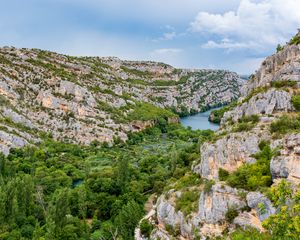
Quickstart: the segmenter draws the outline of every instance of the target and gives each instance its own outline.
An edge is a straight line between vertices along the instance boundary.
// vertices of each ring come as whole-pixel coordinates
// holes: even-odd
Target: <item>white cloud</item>
[[[164,33],[164,35],[163,36],[165,40],[171,40],[175,38],[176,36],[176,32],[172,31],[174,32],[170,32]]]
[[[220,48],[235,49],[250,48],[258,50],[268,49],[270,47],[288,40],[296,31],[299,26],[300,28],[300,4],[299,0],[265,0],[261,1],[255,0],[241,0],[239,5],[236,11],[229,11],[223,14],[213,14],[206,12],[199,12],[195,19],[190,25],[193,32],[207,33],[215,35],[219,38],[226,38],[230,39],[229,42],[219,41],[220,42],[210,41],[203,45],[204,48]]]
[[[161,55],[172,54],[176,54],[182,52],[182,49],[176,48],[163,48],[161,49],[156,49],[150,53],[152,54],[150,55]]]
[[[224,49],[233,50],[246,49],[259,48],[260,46],[254,42],[234,42],[228,39],[224,39],[219,42],[214,42],[216,41],[211,40],[204,44],[202,44],[202,48],[209,49]]]

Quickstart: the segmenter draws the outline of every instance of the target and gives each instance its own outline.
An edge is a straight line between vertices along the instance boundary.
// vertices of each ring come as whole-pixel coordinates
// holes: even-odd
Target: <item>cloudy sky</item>
[[[273,53],[278,43],[284,43],[294,35],[300,27],[300,0],[138,0],[0,0],[0,46],[11,46],[46,49],[72,55],[115,56],[125,59],[162,61],[178,67],[207,68],[216,68],[233,70],[243,74],[252,73],[259,65],[263,58]]]

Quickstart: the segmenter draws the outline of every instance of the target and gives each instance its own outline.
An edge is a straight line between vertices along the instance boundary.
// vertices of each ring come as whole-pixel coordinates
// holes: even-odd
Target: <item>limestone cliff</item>
[[[267,58],[260,68],[242,88],[242,95],[238,100],[234,107],[230,107],[223,117],[220,128],[212,141],[204,143],[200,148],[199,160],[193,164],[192,169],[202,180],[198,185],[182,187],[175,190],[170,190],[162,195],[157,202],[156,215],[151,216],[156,225],[149,239],[210,239],[210,237],[227,236],[238,228],[246,229],[250,227],[262,232],[266,231],[263,226],[263,221],[280,211],[266,194],[262,189],[253,191],[247,187],[235,182],[238,187],[231,187],[225,177],[230,176],[243,166],[250,166],[257,163],[263,145],[268,144],[270,154],[266,174],[270,178],[267,184],[269,188],[278,186],[279,182],[284,178],[291,186],[292,192],[299,191],[300,175],[300,139],[299,108],[293,101],[299,99],[300,85],[300,45],[290,43],[285,46],[277,53]],[[193,190],[197,197],[185,204],[198,204],[197,208],[188,208],[191,210],[185,216],[177,203],[181,201],[183,194]],[[290,200],[284,199],[289,207]],[[169,188],[177,187],[176,183]],[[296,37],[300,39],[300,32]],[[296,216],[295,221],[299,220]]]
[[[134,115],[135,111],[148,111],[140,107],[143,103],[148,103],[154,106],[171,110],[178,113],[187,114],[230,102],[239,96],[240,81],[238,75],[229,71],[213,70],[194,70],[176,69],[166,64],[154,62],[124,61],[117,58],[81,57],[72,57],[36,49],[19,49],[11,47],[0,48],[0,150],[6,154],[11,147],[21,147],[27,144],[33,144],[40,140],[40,136],[46,133],[50,134],[56,139],[84,144],[88,144],[95,140],[102,142],[111,142],[117,137],[126,140],[128,132],[138,131],[154,124],[155,116],[148,116],[144,118],[140,113]],[[179,121],[172,117],[168,117],[168,121]]]

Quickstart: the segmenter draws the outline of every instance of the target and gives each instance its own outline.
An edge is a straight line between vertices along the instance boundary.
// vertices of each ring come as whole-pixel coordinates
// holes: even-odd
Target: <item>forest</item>
[[[112,146],[107,143],[92,142],[89,146],[83,146],[67,143],[57,142],[47,136],[38,146],[31,146],[21,149],[12,149],[8,156],[0,155],[0,239],[8,240],[23,239],[32,239],[36,240],[47,239],[64,239],[68,240],[75,239],[121,239],[128,240],[133,239],[134,228],[145,213],[144,205],[150,195],[163,192],[165,186],[184,176],[190,169],[191,163],[199,157],[198,149],[201,142],[211,139],[214,133],[210,130],[200,131],[193,131],[178,124],[161,124],[142,132],[129,134],[129,140],[125,143],[116,138]]]

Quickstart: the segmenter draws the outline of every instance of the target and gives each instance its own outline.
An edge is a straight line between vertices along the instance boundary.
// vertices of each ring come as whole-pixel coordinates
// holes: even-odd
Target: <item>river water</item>
[[[219,124],[212,123],[208,121],[208,117],[209,117],[211,111],[215,110],[216,109],[212,109],[210,110],[205,112],[197,113],[197,114],[181,118],[181,124],[186,127],[190,126],[193,130],[199,130],[197,129],[203,130],[210,129],[215,131],[216,130],[219,128]]]

